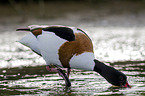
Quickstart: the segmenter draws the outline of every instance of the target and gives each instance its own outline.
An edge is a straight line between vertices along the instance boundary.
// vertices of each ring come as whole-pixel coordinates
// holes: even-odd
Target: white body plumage
[[[21,39],[19,42],[24,45],[30,48],[35,52],[43,57],[46,62],[47,65],[51,64],[55,64],[60,66],[63,67],[65,66],[62,64],[63,60],[64,59],[60,60],[59,50],[62,45],[67,42],[72,42],[74,41],[69,41],[58,36],[55,33],[47,31],[42,30],[42,33],[37,36],[33,35],[33,33],[30,33]],[[87,50],[80,53],[82,54],[73,54],[69,61],[68,59],[69,67],[72,68],[86,70],[93,70],[94,66],[95,66],[94,59],[94,55],[93,51],[87,51]],[[73,30],[73,34],[78,35],[76,34],[86,35],[81,31],[74,27],[66,27]],[[51,27],[49,26],[44,26],[32,25],[34,26],[29,26],[29,28],[40,28]],[[63,27],[65,26],[60,26],[56,25],[59,27]],[[67,54],[66,57],[60,57],[63,58],[67,58]],[[88,38],[87,36],[84,38]],[[66,52],[68,52],[67,49]],[[54,26],[56,26],[55,24]],[[90,41],[89,43],[91,43]]]

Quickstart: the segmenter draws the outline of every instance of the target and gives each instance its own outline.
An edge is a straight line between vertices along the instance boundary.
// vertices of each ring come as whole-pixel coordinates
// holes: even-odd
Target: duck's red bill
[[[129,85],[128,82],[124,85],[121,86],[124,88],[130,88],[133,87]]]

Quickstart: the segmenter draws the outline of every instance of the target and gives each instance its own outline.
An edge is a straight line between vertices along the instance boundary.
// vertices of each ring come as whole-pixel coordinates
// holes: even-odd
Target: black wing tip
[[[30,28],[17,28],[16,31],[31,31]]]

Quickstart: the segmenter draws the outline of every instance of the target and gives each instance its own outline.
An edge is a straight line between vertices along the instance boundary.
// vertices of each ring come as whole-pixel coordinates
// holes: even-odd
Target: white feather
[[[17,42],[19,42],[24,45],[30,48],[36,52],[36,53],[41,54],[39,47],[39,43],[35,36],[31,33],[28,34],[20,40]]]
[[[38,28],[45,28],[50,26],[48,25],[31,25],[27,27],[31,29],[29,30],[32,30]]]
[[[44,59],[48,65],[51,64],[56,64],[62,66],[60,61],[59,58],[58,52],[61,45],[65,42],[67,41],[57,36],[52,32],[50,32],[46,31],[48,32],[42,31],[42,35],[40,35],[37,37],[40,45],[41,54]]]
[[[58,36],[55,35],[55,33],[46,31],[42,31],[42,34],[37,36],[37,38],[31,33],[30,33],[24,37],[19,41],[17,41],[24,45],[30,48],[36,52],[36,53],[41,54],[45,61],[46,61],[47,65],[52,64],[56,64],[62,67],[62,65],[59,59],[59,54],[58,54],[60,46],[64,44],[67,40],[63,39]],[[69,63],[70,63],[70,67],[75,69],[92,70],[93,70],[95,64],[93,60],[94,60],[94,54],[91,52],[86,52],[79,55],[74,55],[71,59]],[[32,26],[27,26],[31,29],[39,28],[39,27],[43,28],[48,27],[50,26],[44,25],[30,25]],[[82,31],[77,30],[77,28],[75,27],[68,27],[72,29],[74,33],[78,33]],[[59,26],[58,24],[57,26]],[[61,27],[63,27],[62,25]],[[66,27],[65,25],[64,27]]]
[[[76,69],[90,70],[91,72],[94,68],[95,64],[93,60],[94,60],[94,54],[91,52],[86,52],[84,53],[83,53],[79,55],[76,56],[76,55],[73,56],[70,61],[70,67]]]

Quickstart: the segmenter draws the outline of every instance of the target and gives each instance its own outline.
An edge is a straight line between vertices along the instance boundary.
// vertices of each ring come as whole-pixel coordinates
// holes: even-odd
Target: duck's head
[[[98,72],[98,73],[102,76],[110,83],[115,86],[117,86],[127,88],[131,88],[131,87],[128,83],[127,78],[125,74],[119,71],[112,67],[108,66],[101,62],[97,60],[94,60],[95,64],[94,71]]]

